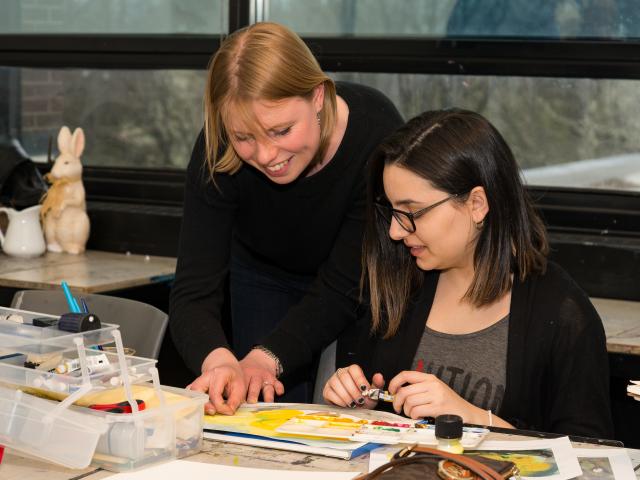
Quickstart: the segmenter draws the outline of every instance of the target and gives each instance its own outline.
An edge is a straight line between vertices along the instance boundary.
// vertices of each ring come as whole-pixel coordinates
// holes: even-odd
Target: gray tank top
[[[412,366],[413,370],[434,374],[468,402],[483,409],[491,409],[493,413],[498,413],[502,403],[506,381],[506,363],[509,314],[496,323],[482,330],[468,334],[457,335],[438,332],[426,327],[420,341]]]

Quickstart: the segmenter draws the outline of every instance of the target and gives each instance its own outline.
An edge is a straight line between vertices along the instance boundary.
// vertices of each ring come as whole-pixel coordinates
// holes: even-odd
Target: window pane
[[[163,70],[159,71],[105,70],[61,70],[0,68],[0,134],[18,138],[29,155],[37,160],[45,161],[50,135],[54,140],[54,155],[57,150],[55,139],[61,126],[66,125],[72,128],[83,127],[86,137],[86,148],[82,158],[83,165],[107,166],[184,168],[188,162],[195,138],[203,124],[202,99],[206,71]]]
[[[638,81],[622,80],[563,79],[508,77],[385,74],[335,73],[333,78],[353,81],[373,86],[386,93],[399,108],[406,120],[426,110],[456,107],[477,111],[487,117],[505,137],[524,171],[527,182],[533,185],[551,185],[640,191],[640,119],[637,114],[637,107],[640,103],[640,86]]]
[[[636,0],[578,1],[574,0],[560,0],[552,2],[545,0],[256,0],[258,19],[284,23],[302,35],[363,35],[383,36],[398,35],[500,37],[538,37],[547,38],[570,37],[622,38],[638,37],[640,30],[640,11]]]
[[[228,28],[227,0],[31,0],[2,0],[2,13],[0,17],[0,33],[12,34],[49,33],[59,34],[80,33],[124,34],[128,33],[141,34],[209,34],[226,32]]]

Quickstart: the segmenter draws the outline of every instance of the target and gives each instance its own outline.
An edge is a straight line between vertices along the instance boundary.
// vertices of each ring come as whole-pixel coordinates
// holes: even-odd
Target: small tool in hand
[[[395,397],[391,394],[388,391],[374,388],[374,389],[365,390],[362,395],[376,401],[381,400],[387,402],[393,402]]]

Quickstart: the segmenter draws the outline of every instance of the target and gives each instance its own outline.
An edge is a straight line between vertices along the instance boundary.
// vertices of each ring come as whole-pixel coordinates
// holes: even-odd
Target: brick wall
[[[45,69],[22,69],[20,82],[21,88],[20,104],[23,145],[30,155],[41,155],[47,152],[48,139],[50,135],[56,135],[63,122],[64,99],[63,92],[63,78],[64,72]],[[20,16],[23,32],[41,33],[59,32],[63,29],[67,0],[21,0],[20,5]]]

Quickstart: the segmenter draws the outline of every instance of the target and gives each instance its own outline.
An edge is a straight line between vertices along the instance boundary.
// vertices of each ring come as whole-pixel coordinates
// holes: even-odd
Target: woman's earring
[[[318,125],[322,125],[321,124],[320,112],[317,112],[316,116],[318,124]]]
[[[476,222],[475,225],[476,229],[481,231],[484,226],[484,219],[479,222]]]

